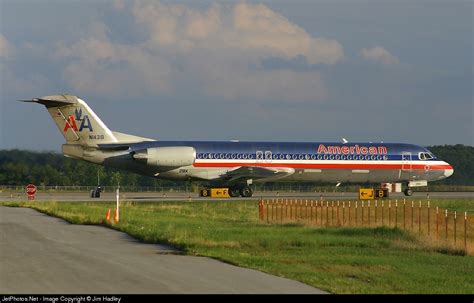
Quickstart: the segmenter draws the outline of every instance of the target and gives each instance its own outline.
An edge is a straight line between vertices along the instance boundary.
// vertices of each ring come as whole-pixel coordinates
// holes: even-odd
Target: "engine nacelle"
[[[181,146],[176,146],[174,147],[158,147],[150,148],[142,150],[135,151],[133,154],[133,158],[138,161],[145,163],[148,165],[158,167],[166,167],[168,168],[185,166],[192,165],[196,158],[196,151],[193,147]]]

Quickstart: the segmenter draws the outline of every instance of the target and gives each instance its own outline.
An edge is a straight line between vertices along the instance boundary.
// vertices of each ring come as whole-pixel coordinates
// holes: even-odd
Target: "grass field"
[[[463,251],[432,245],[410,233],[396,228],[363,228],[311,227],[295,224],[271,225],[258,222],[258,201],[233,201],[138,203],[126,202],[121,205],[120,223],[112,227],[148,243],[167,243],[180,248],[187,254],[213,257],[235,265],[252,268],[305,283],[333,293],[429,293],[474,294],[474,256],[465,256]],[[107,209],[116,207],[113,203],[43,202],[24,203],[10,202],[2,205],[31,207],[77,224],[103,224]],[[474,201],[467,199],[432,201],[433,205],[474,213]]]

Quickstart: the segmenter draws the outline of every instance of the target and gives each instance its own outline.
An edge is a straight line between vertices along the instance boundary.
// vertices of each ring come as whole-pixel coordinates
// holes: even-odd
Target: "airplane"
[[[352,183],[356,182],[385,183],[403,183],[405,188],[404,193],[408,196],[413,194],[412,188],[418,186],[426,186],[428,181],[440,180],[451,176],[455,170],[451,165],[439,159],[424,147],[411,144],[397,143],[372,143],[364,142],[350,143],[345,139],[341,142],[241,142],[236,140],[219,142],[213,141],[162,141],[111,131],[93,111],[84,100],[74,95],[65,94],[47,96],[19,101],[44,104],[66,141],[62,146],[62,151],[65,156],[107,166],[126,170],[156,178],[179,180],[202,181],[212,187],[228,187],[230,197],[251,197],[253,193],[251,185],[258,182],[275,182],[282,181]]]

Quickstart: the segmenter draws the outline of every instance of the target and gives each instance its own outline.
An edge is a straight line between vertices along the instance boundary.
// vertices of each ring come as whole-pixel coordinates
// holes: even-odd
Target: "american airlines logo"
[[[351,154],[360,155],[387,155],[387,147],[383,146],[361,146],[357,145],[349,146],[327,146],[324,144],[320,144],[317,151],[318,154],[338,154],[347,155]]]
[[[75,111],[75,116],[73,115],[69,115],[66,121],[66,124],[64,128],[64,132],[65,132],[70,128],[76,131],[82,132],[81,131],[86,128],[92,133],[93,129],[89,118],[87,115],[82,116],[82,109],[80,108],[76,108]],[[78,129],[77,125],[76,121],[77,121],[81,122],[80,126]]]

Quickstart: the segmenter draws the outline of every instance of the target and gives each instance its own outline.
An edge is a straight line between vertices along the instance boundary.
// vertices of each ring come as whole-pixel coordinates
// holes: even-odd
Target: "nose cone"
[[[446,178],[451,176],[452,174],[453,176],[454,171],[453,167],[450,164],[446,163],[446,167],[447,167],[444,171],[444,175]]]

